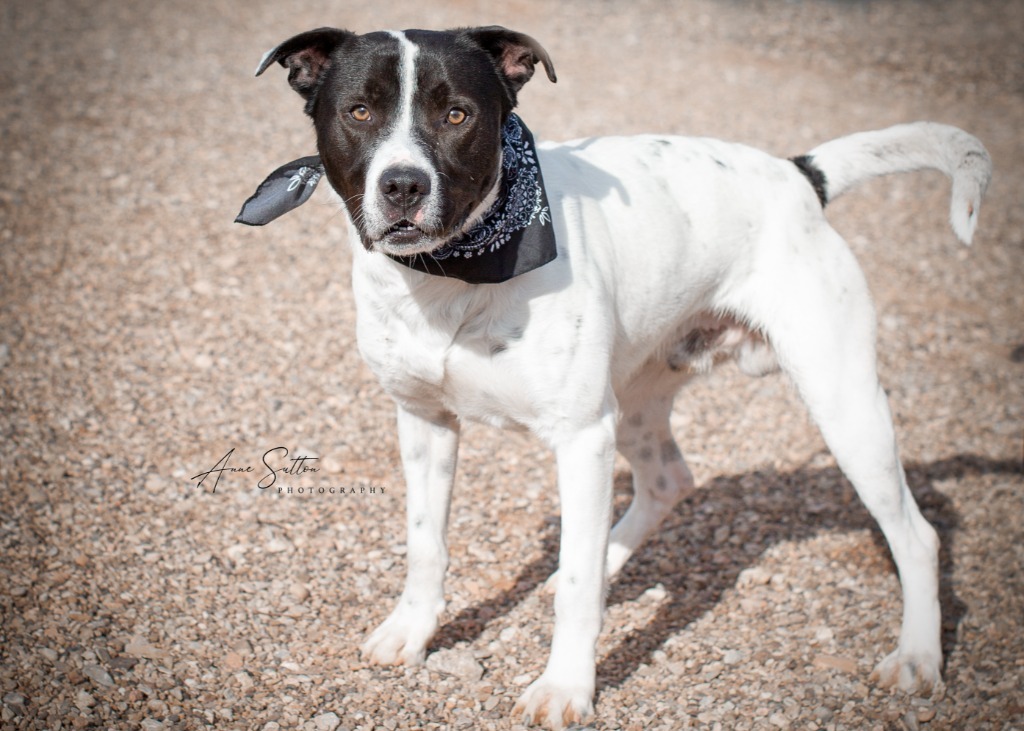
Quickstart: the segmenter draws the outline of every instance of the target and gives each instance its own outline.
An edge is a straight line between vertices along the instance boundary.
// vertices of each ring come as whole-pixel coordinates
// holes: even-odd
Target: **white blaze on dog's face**
[[[501,129],[516,101],[516,93],[532,75],[537,61],[543,63],[552,82],[555,74],[545,51],[528,36],[495,27],[443,32],[424,31],[380,32],[360,36],[342,30],[322,29],[298,35],[266,54],[257,74],[276,61],[289,68],[289,83],[307,100],[306,111],[314,120],[320,154],[330,183],[342,198],[366,248],[400,256],[429,252],[466,230],[487,211],[499,188],[501,165]]]

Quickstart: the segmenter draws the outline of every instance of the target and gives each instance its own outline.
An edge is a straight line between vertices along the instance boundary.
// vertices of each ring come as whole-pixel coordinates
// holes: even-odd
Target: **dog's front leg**
[[[605,563],[612,508],[612,481],[615,447],[614,413],[606,413],[601,419],[556,444],[559,490],[562,514],[558,580],[555,601],[555,624],[550,658],[545,671],[525,692],[517,706],[529,721],[546,724],[553,729],[560,729],[572,723],[582,723],[592,715],[595,686],[596,643],[602,622],[605,592]]]
[[[440,418],[427,419],[398,407],[398,433],[407,488],[407,576],[404,590],[393,613],[372,634],[362,648],[364,653],[372,661],[384,664],[419,664],[424,660],[428,643],[436,631],[445,604],[443,583],[448,561],[446,536],[451,494],[456,467],[459,430],[457,419],[447,414]]]

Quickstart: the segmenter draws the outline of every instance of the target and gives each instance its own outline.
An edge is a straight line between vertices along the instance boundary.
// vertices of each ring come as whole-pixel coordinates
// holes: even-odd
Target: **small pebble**
[[[265,546],[267,552],[272,553],[280,553],[292,550],[294,547],[290,541],[282,538],[273,538]]]
[[[337,459],[333,457],[323,457],[320,461],[319,465],[323,471],[328,474],[341,474],[344,470],[344,465]]]
[[[668,592],[663,585],[659,583],[643,592],[643,598],[658,602],[663,601],[668,596]]]
[[[305,584],[299,583],[295,583],[290,586],[289,591],[290,596],[298,603],[303,603],[310,597],[310,590]]]
[[[75,704],[81,711],[85,712],[94,706],[96,702],[95,698],[85,690],[79,690],[75,697]]]
[[[317,731],[334,731],[339,727],[341,722],[339,717],[333,712],[327,712],[314,717],[313,721]]]
[[[169,653],[165,650],[154,646],[144,639],[138,636],[134,637],[125,645],[124,652],[129,655],[140,658],[144,658],[158,660],[169,658]]]
[[[715,679],[722,673],[724,666],[722,662],[716,661],[705,665],[701,672],[702,679],[706,682]]]
[[[771,581],[772,577],[771,573],[760,567],[751,567],[740,572],[736,582],[737,586],[741,588],[760,585],[766,585]]]
[[[841,656],[819,654],[814,657],[813,664],[816,668],[833,669],[849,674],[856,674],[858,666],[856,660],[852,658]]]
[[[110,687],[114,685],[114,681],[108,672],[103,668],[94,664],[85,664],[82,669],[82,673],[87,677],[99,685]]]
[[[254,686],[254,682],[249,673],[243,671],[235,674],[234,677],[244,691]]]
[[[471,681],[479,680],[483,676],[484,669],[470,651],[461,649],[441,649],[427,657],[426,666],[433,671]]]

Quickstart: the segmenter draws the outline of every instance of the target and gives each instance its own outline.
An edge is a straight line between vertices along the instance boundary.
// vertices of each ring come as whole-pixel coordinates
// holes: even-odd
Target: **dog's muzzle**
[[[383,237],[387,239],[389,243],[398,245],[412,243],[418,239],[425,233],[421,227],[425,218],[424,211],[432,189],[430,177],[423,171],[413,167],[402,166],[389,168],[383,171],[378,182],[378,192],[381,198],[384,216],[390,225]]]

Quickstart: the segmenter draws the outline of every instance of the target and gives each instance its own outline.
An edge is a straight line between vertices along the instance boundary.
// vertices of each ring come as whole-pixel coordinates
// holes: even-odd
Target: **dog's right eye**
[[[467,113],[461,109],[457,108],[453,108],[448,112],[447,119],[448,122],[453,125],[461,125],[468,117]]]
[[[352,118],[359,122],[365,122],[370,120],[371,114],[368,108],[363,105],[357,105],[349,111]]]

